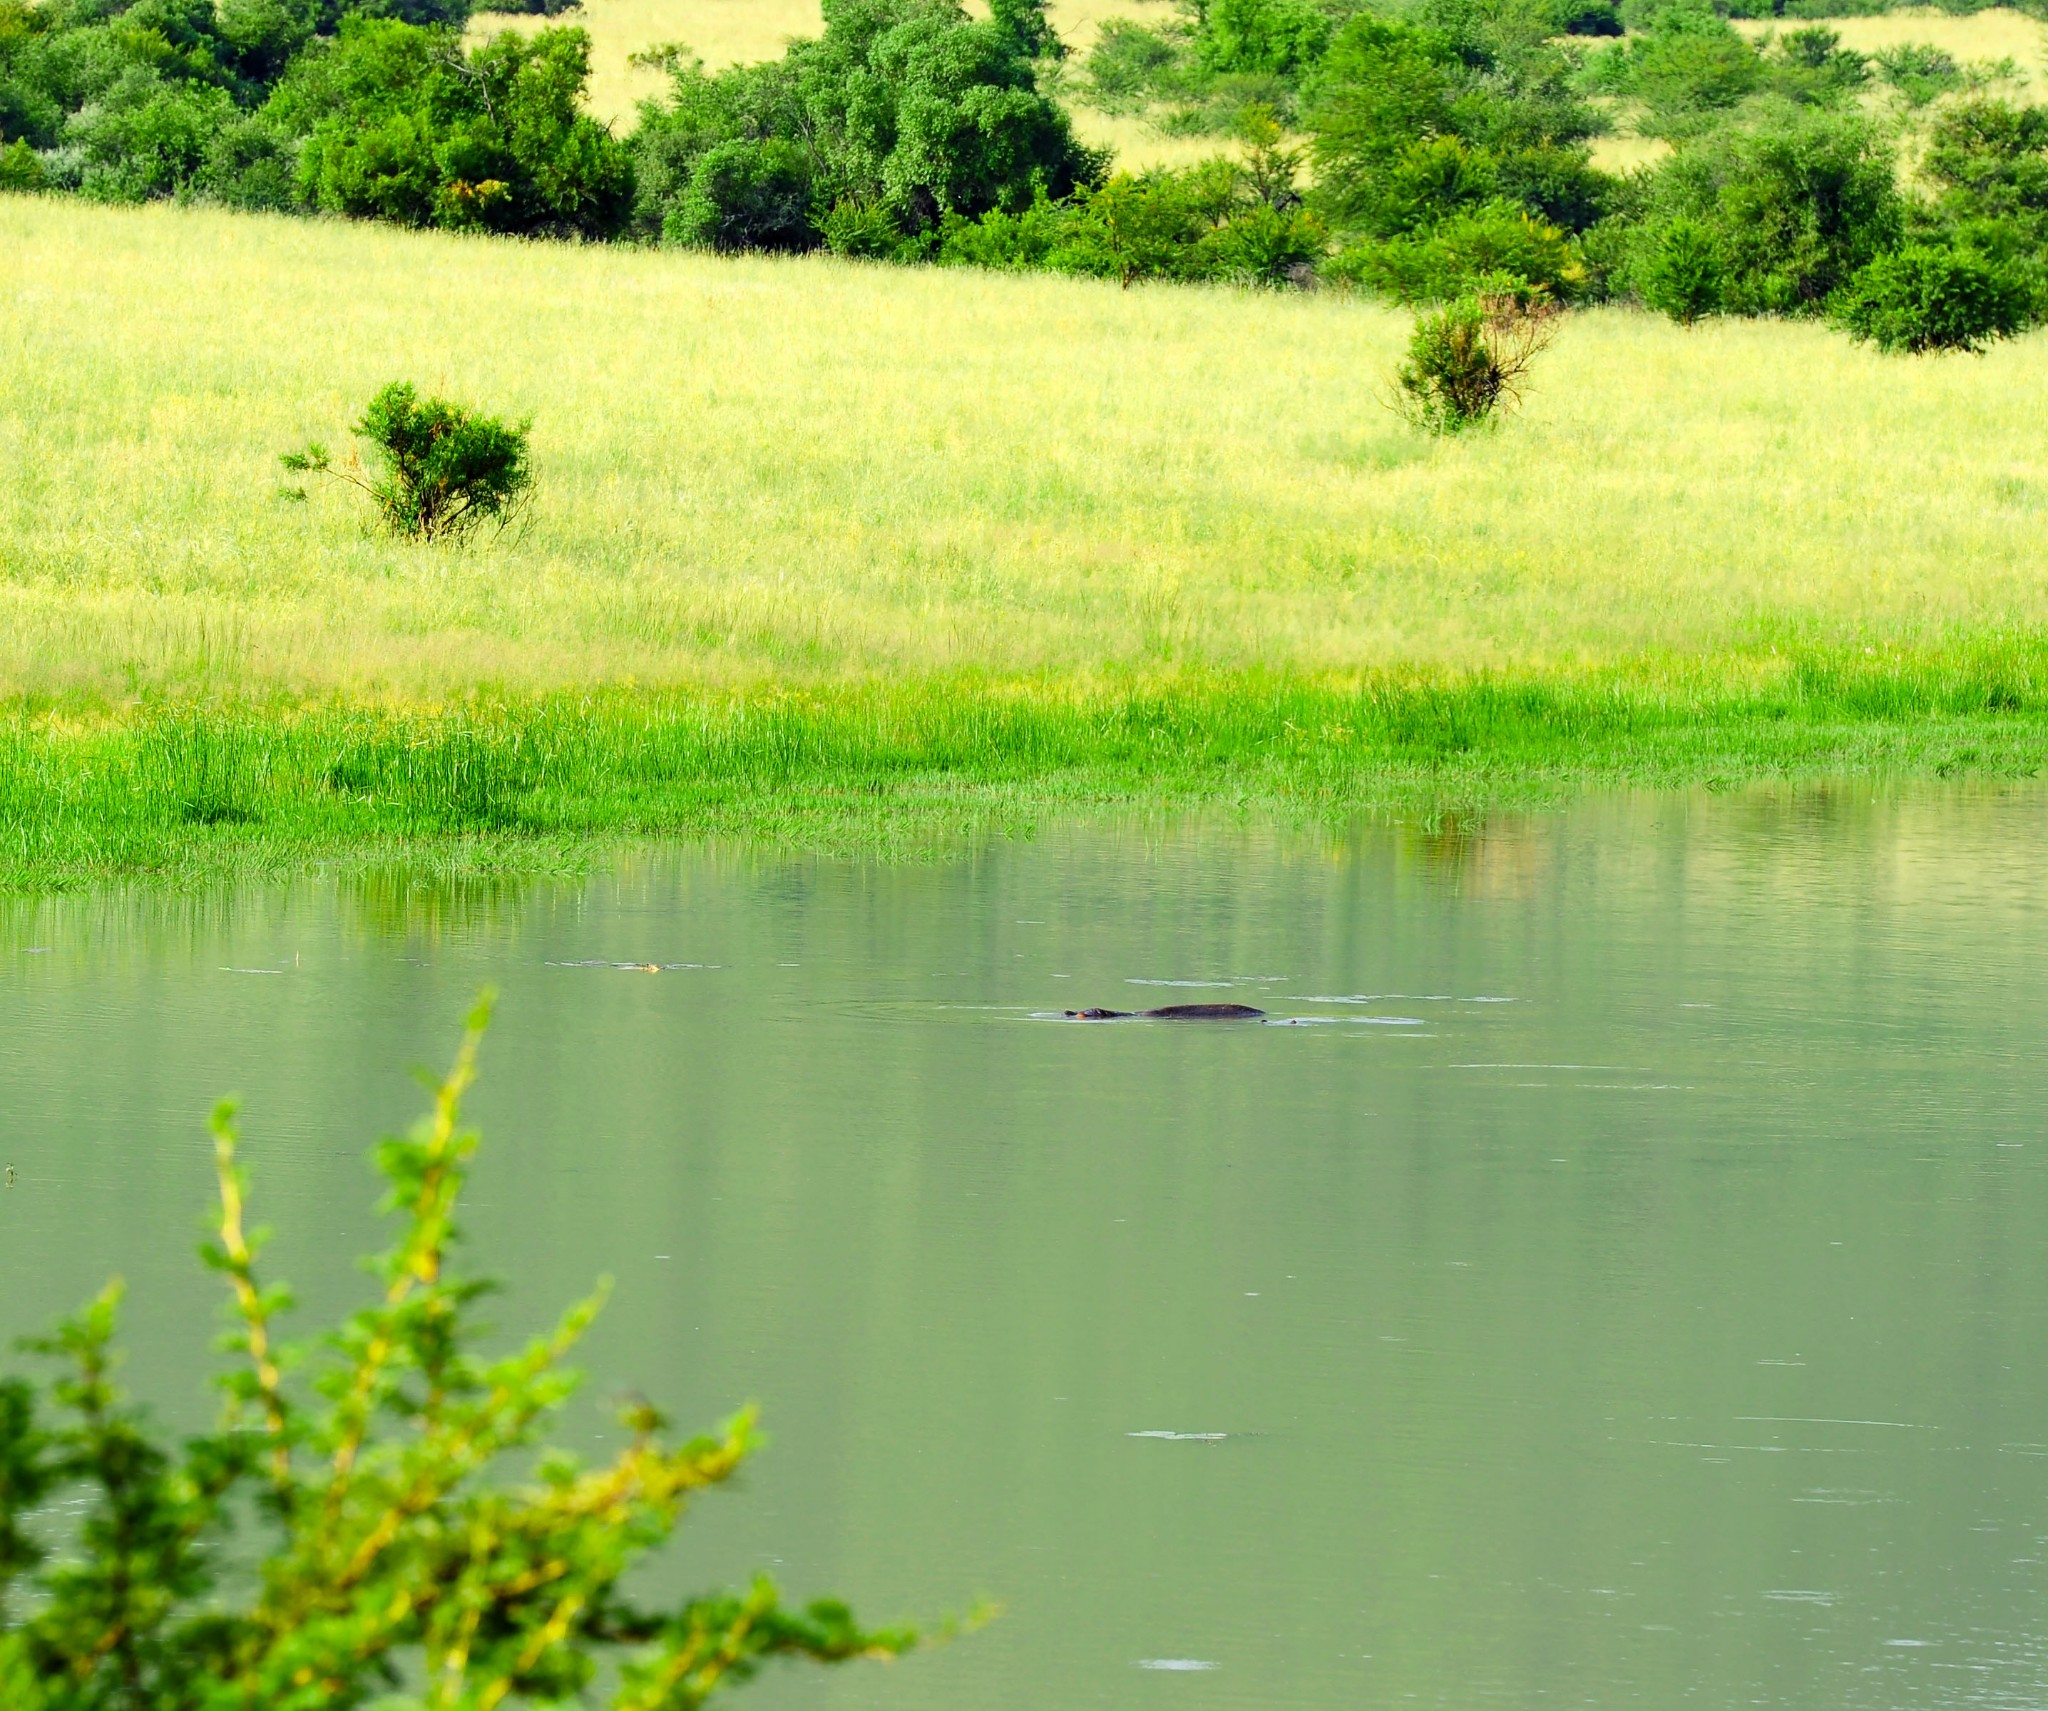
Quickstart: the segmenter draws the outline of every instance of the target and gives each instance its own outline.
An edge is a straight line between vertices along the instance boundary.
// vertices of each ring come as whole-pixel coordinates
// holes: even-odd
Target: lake
[[[375,1229],[366,1147],[420,1106],[408,1065],[444,1062],[478,987],[502,993],[472,1110],[488,1137],[467,1211],[479,1265],[514,1279],[492,1316],[509,1331],[535,1327],[602,1273],[616,1280],[567,1434],[603,1452],[603,1399],[635,1385],[693,1429],[758,1399],[770,1440],[739,1491],[705,1499],[674,1554],[677,1586],[738,1580],[766,1565],[795,1593],[843,1592],[874,1621],[1003,1604],[993,1626],[902,1665],[770,1676],[742,1704],[945,1711],[1156,1707],[2024,1707],[2048,1700],[2048,792],[1847,788],[1621,797],[1425,830],[1090,818],[900,866],[711,849],[638,852],[582,880],[433,887],[372,875],[181,897],[136,891],[0,902],[1,1332],[22,1332],[125,1274],[130,1380],[174,1419],[199,1422],[216,1284],[191,1257],[211,1184],[204,1114],[221,1093],[242,1095],[258,1216],[281,1229],[269,1261],[317,1317],[350,1300]],[[1247,1002],[1288,1024],[1066,1023],[1061,1008]]]

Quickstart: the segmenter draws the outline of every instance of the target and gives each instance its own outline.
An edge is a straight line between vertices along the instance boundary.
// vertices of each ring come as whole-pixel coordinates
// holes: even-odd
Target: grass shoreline
[[[412,709],[339,704],[143,703],[123,709],[19,704],[0,715],[0,890],[36,891],[139,878],[177,884],[386,863],[439,872],[559,872],[577,869],[609,845],[652,838],[741,837],[763,845],[902,855],[977,832],[1025,830],[1044,815],[1093,809],[1222,807],[1323,821],[1366,815],[1421,818],[1556,801],[1591,788],[1732,786],[1766,779],[2032,777],[2048,762],[2048,639],[2017,647],[1911,658],[1816,654],[1763,661],[1654,663],[1579,677],[1317,684],[1273,678],[1215,677],[1080,692],[1044,685],[930,681],[746,693],[590,692]]]

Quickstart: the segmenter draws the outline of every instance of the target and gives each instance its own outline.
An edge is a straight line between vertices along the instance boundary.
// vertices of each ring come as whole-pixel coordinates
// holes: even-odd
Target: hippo
[[[1121,1019],[1200,1020],[1249,1020],[1262,1018],[1267,1014],[1260,1009],[1237,1003],[1198,1003],[1174,1005],[1137,1012],[1124,1012],[1103,1008],[1092,1008],[1064,1011],[1066,1018],[1091,1021]]]

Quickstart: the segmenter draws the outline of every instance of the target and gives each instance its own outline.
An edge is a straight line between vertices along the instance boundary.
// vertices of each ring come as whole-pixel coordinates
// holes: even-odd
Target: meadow
[[[483,801],[464,783],[340,790],[289,836],[280,817],[371,724],[426,749],[464,720],[461,754],[520,753],[522,707],[554,733],[555,783],[515,765],[485,818],[500,829],[635,830],[805,813],[875,822],[878,790],[993,790],[1008,814],[1062,792],[1305,795],[1328,807],[1479,798],[1548,781],[1880,768],[2031,770],[2048,695],[2048,591],[2039,572],[2048,460],[2038,429],[2048,343],[2037,334],[1976,359],[1885,360],[1815,325],[1720,320],[1689,329],[1618,307],[1572,315],[1521,414],[1496,433],[1435,442],[1408,430],[1382,402],[1409,317],[1338,293],[1281,295],[781,259],[534,244],[185,209],[0,197],[0,468],[0,694],[10,712],[0,860],[21,881],[183,862],[182,837],[280,852],[434,829],[432,801]],[[330,485],[291,498],[277,453],[316,437],[338,446],[372,390],[397,376],[533,422],[539,495],[515,530],[467,551],[402,544],[372,532],[358,494]],[[105,792],[139,791],[140,843],[83,831]],[[203,780],[216,734],[226,786],[186,785],[147,758],[168,741]],[[599,706],[616,742],[573,734],[583,705]],[[651,743],[669,790],[645,790]]]

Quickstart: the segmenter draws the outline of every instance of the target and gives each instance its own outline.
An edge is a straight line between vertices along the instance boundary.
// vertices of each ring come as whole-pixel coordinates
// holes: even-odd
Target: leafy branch
[[[488,997],[472,1012],[458,1053],[419,1125],[375,1150],[395,1238],[369,1265],[382,1291],[324,1340],[282,1343],[275,1329],[292,1296],[258,1272],[266,1232],[249,1229],[233,1107],[212,1117],[220,1217],[202,1256],[228,1283],[234,1367],[218,1379],[224,1403],[218,1429],[168,1449],[115,1381],[119,1283],[30,1347],[62,1369],[43,1390],[21,1377],[0,1381],[0,1702],[14,1711],[347,1711],[375,1700],[394,1711],[487,1711],[504,1704],[585,1703],[594,1682],[608,1680],[616,1711],[689,1711],[779,1657],[830,1663],[897,1656],[919,1642],[907,1629],[866,1630],[835,1600],[791,1609],[767,1579],[665,1610],[643,1608],[621,1589],[629,1570],[672,1537],[691,1495],[729,1481],[754,1445],[751,1411],[710,1435],[674,1443],[665,1417],[642,1401],[622,1409],[628,1441],[609,1463],[590,1467],[545,1441],[545,1427],[577,1386],[564,1361],[602,1306],[603,1285],[544,1334],[503,1358],[482,1359],[472,1309],[491,1283],[459,1272],[457,1208],[480,1138],[461,1118],[489,1015]],[[28,1521],[50,1492],[70,1485],[87,1493],[84,1516],[60,1553]],[[253,1575],[229,1560],[231,1521],[252,1511],[264,1537]],[[511,1454],[535,1470],[520,1484],[493,1481],[492,1470]]]

